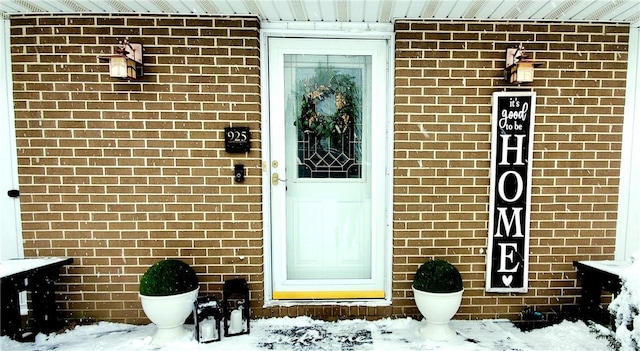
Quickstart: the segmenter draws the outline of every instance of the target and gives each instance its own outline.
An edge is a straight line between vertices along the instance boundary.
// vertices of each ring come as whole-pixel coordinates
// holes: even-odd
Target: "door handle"
[[[281,179],[279,178],[279,174],[276,172],[272,173],[271,182],[273,186],[276,186],[280,183],[278,182],[283,182],[287,181],[285,179]]]

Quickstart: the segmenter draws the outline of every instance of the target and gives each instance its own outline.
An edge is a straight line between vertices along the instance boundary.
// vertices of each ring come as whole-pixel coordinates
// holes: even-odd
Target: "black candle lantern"
[[[222,317],[221,308],[219,303],[215,296],[205,296],[199,297],[195,300],[194,319],[196,326],[196,340],[200,343],[207,343],[221,340],[221,321]]]
[[[247,283],[245,279],[240,278],[226,281],[223,288],[223,304],[225,321],[224,322],[224,337],[245,334],[249,334],[249,322],[250,318],[249,303],[249,291]]]

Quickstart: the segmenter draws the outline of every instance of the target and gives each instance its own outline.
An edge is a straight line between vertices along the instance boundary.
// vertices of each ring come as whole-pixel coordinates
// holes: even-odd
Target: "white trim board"
[[[10,46],[10,20],[0,19],[0,83],[3,87],[0,91],[0,140],[3,144],[0,148],[0,159],[2,166],[0,173],[0,216],[4,229],[0,235],[2,246],[0,253],[0,258],[4,259],[24,257],[21,227],[19,198],[10,198],[7,194],[7,190],[18,189],[17,152],[15,129],[15,119],[13,105],[12,76]]]
[[[2,167],[0,171],[0,218],[5,229],[0,232],[0,240],[2,244],[0,250],[0,259],[23,258],[24,252],[19,198],[8,198],[7,191],[13,189],[18,189],[19,185],[17,166],[17,149],[15,129],[15,116],[13,106],[12,76],[10,46],[10,19],[0,19],[0,84],[3,88],[0,92],[0,142],[4,144],[0,148],[0,163]],[[25,316],[28,312],[27,305],[27,295],[24,290],[19,297],[21,314]]]
[[[637,180],[640,179],[640,27],[633,25],[630,29],[628,58],[627,77],[622,145],[618,207],[615,255],[615,260],[629,260],[633,254],[640,250],[640,216],[638,212],[640,205],[640,185]]]

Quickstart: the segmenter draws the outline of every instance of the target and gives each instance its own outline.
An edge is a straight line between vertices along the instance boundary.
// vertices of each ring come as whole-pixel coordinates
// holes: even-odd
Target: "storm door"
[[[379,40],[292,39],[270,38],[269,45],[270,138],[271,157],[272,233],[273,299],[337,299],[384,298],[384,188],[386,154],[384,150],[386,81],[386,42]]]

